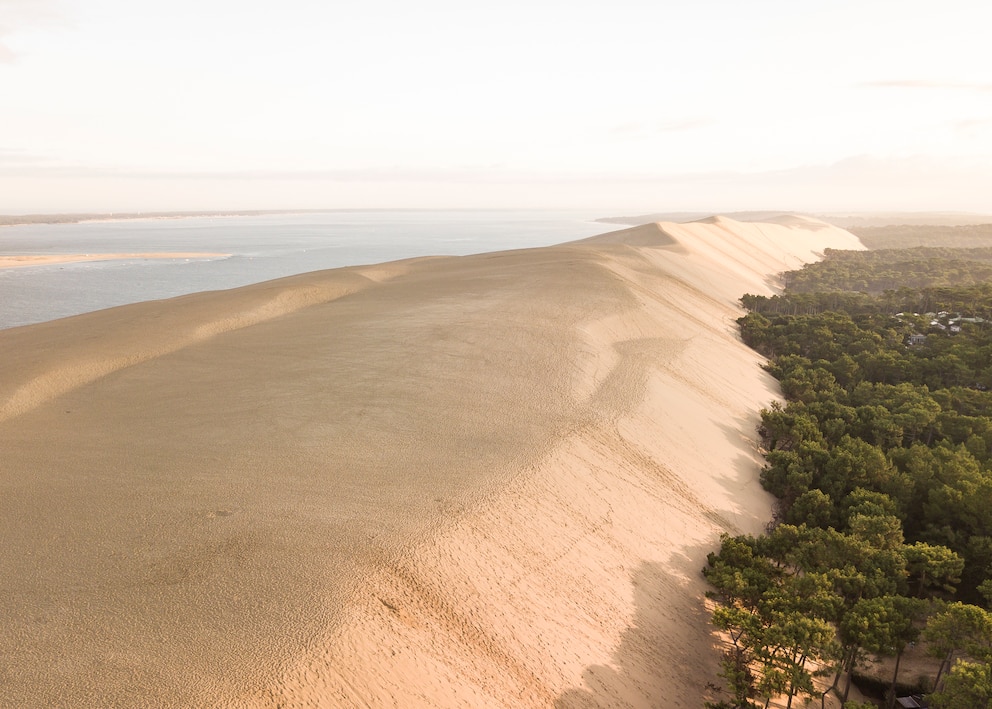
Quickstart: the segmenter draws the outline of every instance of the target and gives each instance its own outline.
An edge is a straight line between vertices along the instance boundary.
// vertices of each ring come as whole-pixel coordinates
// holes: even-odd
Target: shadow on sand
[[[665,561],[643,561],[631,575],[635,611],[631,624],[623,631],[610,663],[585,667],[582,676],[582,687],[563,692],[555,701],[556,709],[623,708],[638,709],[700,708],[705,700],[717,699],[712,683],[719,683],[719,664],[722,648],[711,622],[711,614],[705,605],[704,596],[709,587],[701,573],[707,554],[719,549],[718,531],[722,529],[732,535],[760,530],[773,515],[772,497],[762,490],[759,481],[760,457],[755,440],[760,416],[744,416],[731,424],[720,424],[721,434],[740,451],[713,479],[725,491],[725,504],[705,510],[704,515],[716,528],[710,541],[699,544],[683,546]]]
[[[704,605],[702,594],[705,587],[700,571],[707,549],[695,546],[672,556],[668,563],[642,562],[632,576],[635,610],[632,624],[624,630],[610,665],[590,665],[583,672],[583,687],[569,690],[560,695],[555,702],[556,709],[620,708],[699,708],[708,682],[716,678],[719,654],[714,637],[707,632],[710,627],[710,614]]]

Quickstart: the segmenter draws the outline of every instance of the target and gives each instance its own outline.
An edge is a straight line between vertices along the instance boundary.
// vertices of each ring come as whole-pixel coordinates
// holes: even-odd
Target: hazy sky
[[[951,0],[750,0],[507,0],[486,4],[447,0],[278,0],[0,0],[0,213],[302,207],[587,207],[609,211],[776,209],[828,210],[909,209],[992,211],[992,59],[989,52],[992,2]]]

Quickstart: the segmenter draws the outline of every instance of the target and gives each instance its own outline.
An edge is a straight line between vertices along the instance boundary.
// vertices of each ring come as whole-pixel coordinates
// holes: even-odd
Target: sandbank
[[[122,213],[63,213],[41,214],[0,215],[0,227],[11,226],[69,224],[92,222],[99,223],[196,218],[218,218],[310,213],[323,213],[329,211],[354,211],[352,210],[311,210],[240,210],[206,211],[152,212]]]
[[[824,248],[861,248],[851,234],[814,220],[794,218],[746,224],[719,217],[690,224],[650,224],[558,246],[461,257],[430,258],[305,274],[242,288],[127,306],[1,332],[0,460],[0,651],[4,657],[0,704],[15,706],[446,707],[698,707],[717,671],[718,639],[710,632],[700,569],[721,533],[760,532],[771,515],[771,501],[757,484],[760,456],[754,441],[758,410],[778,396],[776,385],[736,334],[740,294],[776,292],[776,273],[815,259]]]
[[[185,259],[218,258],[228,257],[232,254],[224,253],[200,252],[146,252],[140,253],[71,254],[29,255],[0,255],[0,269],[61,264],[81,262],[143,259]]]

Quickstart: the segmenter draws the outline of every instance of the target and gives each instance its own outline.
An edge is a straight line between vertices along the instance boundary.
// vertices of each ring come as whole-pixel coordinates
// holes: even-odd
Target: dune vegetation
[[[710,707],[765,706],[774,696],[822,698],[831,694],[847,702],[852,682],[874,656],[892,656],[889,678],[862,677],[864,689],[891,704],[897,695],[929,693],[930,706],[947,708],[984,707],[992,700],[992,435],[992,284],[988,274],[990,250],[983,248],[828,253],[827,259],[787,275],[789,289],[779,296],[746,296],[741,300],[750,312],[739,321],[744,342],[770,358],[767,368],[779,381],[788,403],[763,410],[760,432],[766,452],[761,484],[778,499],[776,519],[765,536],[724,536],[720,550],[711,554],[704,572],[719,602],[713,620],[730,638],[721,675],[729,698]],[[907,651],[933,655],[932,670],[905,677],[899,663]]]

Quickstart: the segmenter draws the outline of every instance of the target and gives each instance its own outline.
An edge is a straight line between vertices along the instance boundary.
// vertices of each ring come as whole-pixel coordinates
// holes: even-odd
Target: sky
[[[304,208],[585,208],[617,213],[773,209],[825,212],[923,210],[992,212],[992,62],[987,51],[992,2],[954,0],[750,0],[501,0],[498,4],[445,0],[279,0],[0,0],[0,214]]]

